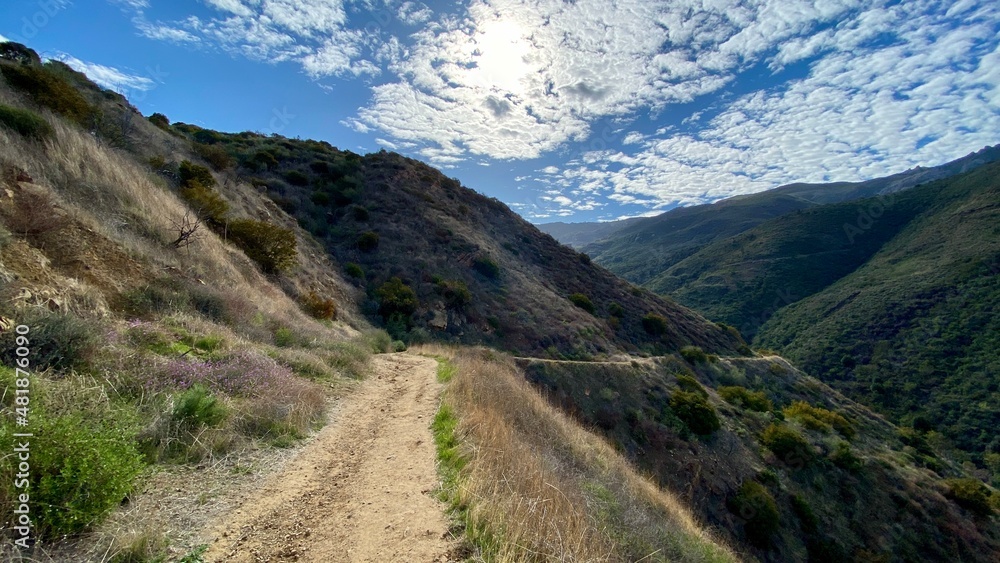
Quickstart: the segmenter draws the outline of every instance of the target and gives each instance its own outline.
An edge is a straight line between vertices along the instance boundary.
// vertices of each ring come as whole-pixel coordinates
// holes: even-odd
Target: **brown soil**
[[[362,562],[407,561],[417,562],[448,561],[458,542],[451,537],[443,506],[433,495],[438,485],[433,438],[429,427],[437,408],[440,387],[436,380],[436,361],[405,354],[374,357],[374,372],[343,406],[333,421],[284,468],[244,501],[241,506],[209,528],[207,535],[210,547],[205,556],[206,561],[247,562],[282,561]]]

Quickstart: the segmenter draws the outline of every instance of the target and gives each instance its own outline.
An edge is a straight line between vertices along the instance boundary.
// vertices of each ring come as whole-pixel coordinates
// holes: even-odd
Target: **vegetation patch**
[[[744,528],[748,542],[757,547],[765,549],[770,546],[774,535],[780,528],[780,515],[775,499],[765,487],[756,481],[746,481],[728,502],[729,509],[743,520]]]
[[[763,391],[753,391],[741,386],[720,386],[717,391],[722,399],[734,405],[750,410],[758,412],[767,412],[773,410],[773,405],[766,395]]]
[[[23,136],[37,140],[43,140],[53,136],[53,129],[46,120],[37,114],[29,110],[22,109],[0,104],[0,125],[8,128]]]

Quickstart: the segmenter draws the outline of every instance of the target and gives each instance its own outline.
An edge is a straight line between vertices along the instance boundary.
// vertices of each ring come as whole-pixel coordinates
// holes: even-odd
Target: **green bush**
[[[258,263],[263,271],[270,274],[285,272],[295,266],[297,253],[297,242],[293,231],[268,222],[249,219],[238,219],[230,222],[228,226],[228,237],[253,260]]]
[[[190,186],[196,183],[206,188],[214,188],[217,184],[216,180],[209,169],[200,165],[194,164],[187,160],[183,160],[179,166],[179,177],[182,187]]]
[[[346,274],[351,277],[359,279],[364,279],[365,276],[364,271],[361,266],[355,263],[346,263],[344,267]]]
[[[22,92],[35,103],[80,124],[86,124],[93,114],[93,108],[73,85],[46,66],[32,64],[28,65],[5,63],[0,65],[0,72],[10,86]]]
[[[993,511],[990,501],[990,491],[982,482],[975,478],[963,478],[949,479],[945,481],[946,489],[945,495],[962,507],[968,510],[977,516],[984,517],[991,515]]]
[[[379,234],[373,231],[367,231],[362,233],[359,236],[356,242],[357,248],[363,252],[372,252],[379,246]]]
[[[225,223],[225,217],[229,210],[229,205],[217,192],[203,185],[198,180],[191,180],[180,189],[180,195],[192,208],[199,217],[217,227]]]
[[[569,300],[577,307],[591,314],[595,313],[595,307],[589,297],[581,293],[574,293],[569,296]]]
[[[197,384],[180,393],[175,399],[175,403],[172,414],[173,419],[184,426],[194,429],[215,426],[226,419],[228,412],[224,404],[219,402],[206,387],[201,384]]]
[[[692,432],[702,435],[710,435],[721,427],[721,423],[714,408],[710,405],[705,397],[697,393],[680,390],[676,390],[671,396],[669,403],[671,410],[679,419],[685,423]]]
[[[147,118],[150,123],[159,128],[164,130],[168,130],[170,125],[170,121],[164,114],[160,113],[154,113]]]
[[[677,378],[677,383],[679,388],[684,391],[694,393],[706,398],[708,397],[708,393],[704,388],[694,377],[688,375],[680,374],[676,376]]]
[[[666,318],[660,315],[653,313],[649,313],[642,318],[642,327],[649,335],[658,336],[664,335],[667,331],[668,326]]]
[[[418,306],[418,300],[415,291],[403,283],[400,278],[394,277],[380,286],[375,292],[379,303],[378,312],[386,320],[395,315],[400,315],[407,318],[415,312]]]
[[[120,503],[131,490],[144,465],[131,436],[120,429],[98,424],[79,415],[69,415],[51,418],[34,409],[33,416],[35,426],[31,443],[29,487],[38,537],[54,538],[67,534],[76,534],[97,522]]]
[[[0,104],[0,125],[8,128],[25,137],[39,140],[43,140],[53,135],[53,130],[47,121],[37,114],[31,111]]]
[[[438,290],[444,298],[447,305],[452,308],[456,309],[460,309],[472,301],[472,295],[466,284],[460,280],[442,280],[437,283]]]
[[[773,409],[773,404],[766,396],[763,391],[751,391],[741,386],[722,386],[718,388],[719,395],[726,401],[737,406],[758,412],[767,412]]]
[[[608,307],[608,314],[612,317],[614,317],[619,319],[623,318],[625,314],[625,310],[623,306],[616,302],[612,302]]]
[[[407,346],[405,342],[398,340],[394,340],[396,341],[392,341],[391,346],[392,351],[397,353],[401,352],[405,352],[407,350]]]
[[[5,366],[14,366],[18,358],[17,349],[23,345],[30,351],[29,358],[31,370],[38,371],[46,369],[65,370],[82,367],[88,363],[99,348],[98,330],[93,321],[88,321],[72,315],[51,312],[41,309],[27,309],[15,321],[29,327],[29,333],[23,336],[27,344],[18,341],[19,336],[12,330],[0,332],[0,359]]]
[[[259,151],[250,160],[248,164],[253,168],[257,170],[273,170],[278,166],[278,162],[274,155],[265,151]]]
[[[815,534],[819,529],[819,521],[809,503],[802,497],[798,495],[792,495],[790,500],[794,512],[800,521],[803,532],[807,534]]]
[[[856,435],[856,431],[846,418],[838,413],[819,407],[814,407],[803,401],[796,401],[782,410],[787,419],[795,419],[808,429],[826,432],[833,428],[846,438],[851,439]]]
[[[856,472],[861,470],[863,466],[862,460],[853,453],[849,444],[845,442],[839,442],[829,456],[830,461],[841,468],[851,472]]]
[[[782,425],[771,424],[764,431],[762,435],[762,444],[773,452],[777,457],[785,463],[792,466],[803,466],[809,463],[815,455],[811,445],[797,432],[793,429]]]
[[[680,355],[687,361],[691,363],[699,363],[707,361],[708,357],[704,351],[699,346],[684,346],[679,351]]]
[[[222,171],[231,167],[235,163],[232,157],[221,145],[214,145],[199,143],[194,143],[193,148],[196,154],[208,162],[213,169],[217,171]]]
[[[292,170],[283,174],[284,179],[291,185],[300,187],[308,185],[310,181],[307,175],[297,170]]]
[[[754,481],[745,481],[737,492],[727,503],[729,509],[744,521],[744,528],[748,542],[757,547],[763,549],[770,547],[773,536],[780,528],[780,514],[775,500],[769,491],[762,485]]]
[[[473,269],[482,275],[489,279],[498,279],[500,275],[500,267],[493,259],[488,256],[477,256],[473,262]]]
[[[294,346],[296,340],[295,336],[291,329],[284,327],[280,327],[275,330],[274,337],[275,346],[284,347]]]

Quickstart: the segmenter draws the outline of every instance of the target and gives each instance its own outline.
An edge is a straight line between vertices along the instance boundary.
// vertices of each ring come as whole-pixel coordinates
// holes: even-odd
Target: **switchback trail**
[[[210,546],[205,561],[248,562],[295,561],[336,562],[447,562],[456,542],[451,539],[444,505],[433,497],[439,481],[435,465],[436,455],[430,425],[437,409],[440,386],[436,381],[436,361],[403,353],[373,357],[374,372],[333,414],[330,423],[283,470],[269,478],[259,491],[247,498],[237,510],[208,530]]]

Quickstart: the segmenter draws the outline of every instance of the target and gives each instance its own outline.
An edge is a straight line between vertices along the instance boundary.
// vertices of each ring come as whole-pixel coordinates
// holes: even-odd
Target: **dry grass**
[[[587,431],[551,405],[528,384],[512,362],[489,350],[454,354],[457,371],[447,389],[442,412],[455,413],[461,460],[450,460],[451,467],[462,466],[455,479],[452,502],[465,511],[467,535],[488,561],[736,561],[736,555],[698,524],[684,505],[635,471],[627,461],[602,439]],[[420,349],[425,354],[450,355],[448,349],[438,347]]]

